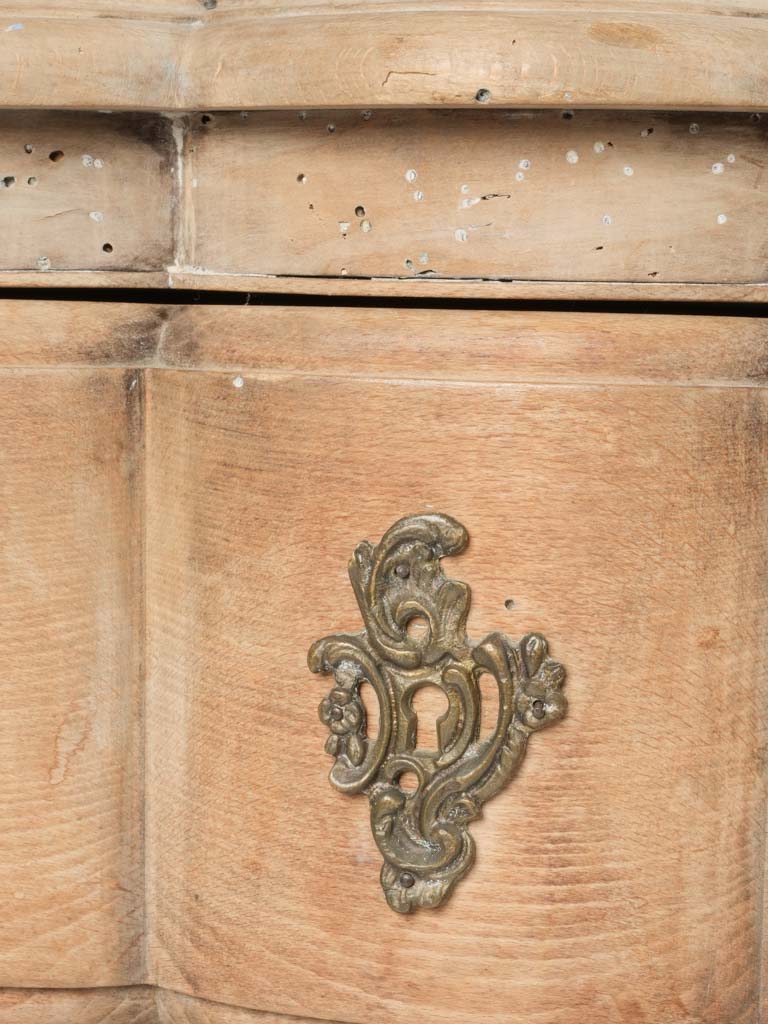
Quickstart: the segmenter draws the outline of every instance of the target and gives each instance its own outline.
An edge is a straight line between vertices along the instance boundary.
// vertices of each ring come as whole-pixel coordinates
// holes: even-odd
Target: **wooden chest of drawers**
[[[411,1024],[766,1024],[764,923],[767,741],[768,386],[766,296],[768,12],[747,3],[574,4],[571,9],[378,4],[289,7],[243,0],[49,4],[26,1],[1,30],[0,63],[13,83],[0,114],[0,495],[0,788],[0,1024]],[[312,644],[341,634],[338,657]]]

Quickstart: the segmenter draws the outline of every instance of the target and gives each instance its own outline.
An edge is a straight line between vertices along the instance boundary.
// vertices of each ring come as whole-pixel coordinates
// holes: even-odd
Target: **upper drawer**
[[[574,111],[482,111],[321,111],[209,113],[175,118],[98,114],[0,114],[0,218],[9,240],[0,256],[0,283],[138,285],[273,291],[451,296],[717,298],[759,301],[766,298],[768,196],[766,122],[759,113],[712,114]]]
[[[564,111],[436,111],[402,112],[315,111],[286,114],[209,114],[193,120],[187,140],[186,196],[191,213],[187,255],[189,264],[215,273],[338,278],[428,278],[651,283],[700,282],[758,283],[766,280],[768,199],[766,122],[753,115]]]

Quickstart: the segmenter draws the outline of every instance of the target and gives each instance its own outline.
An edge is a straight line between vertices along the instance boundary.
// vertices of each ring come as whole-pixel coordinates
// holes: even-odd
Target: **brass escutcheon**
[[[357,546],[348,571],[366,629],[357,635],[336,634],[315,642],[307,659],[312,672],[334,675],[334,686],[320,704],[320,718],[331,730],[325,748],[334,759],[330,782],[344,794],[367,793],[374,838],[384,859],[380,879],[389,905],[399,913],[438,906],[473,864],[475,845],[467,827],[480,813],[481,807],[511,779],[523,759],[530,734],[564,717],[564,667],[549,656],[547,641],[535,632],[515,642],[496,632],[474,646],[465,633],[471,595],[468,584],[444,577],[441,558],[460,553],[469,541],[465,527],[445,514],[407,516],[394,524],[375,547],[365,540]],[[413,695],[427,684],[441,688],[449,708],[437,722],[438,750],[416,750],[417,725]],[[491,673],[499,689],[499,712],[494,734],[480,739],[481,674]],[[368,682],[376,693],[380,709],[378,735],[369,738],[360,686]],[[419,782],[412,792],[397,785],[404,773],[414,774]],[[407,626],[415,617],[427,623],[422,635],[412,635]]]

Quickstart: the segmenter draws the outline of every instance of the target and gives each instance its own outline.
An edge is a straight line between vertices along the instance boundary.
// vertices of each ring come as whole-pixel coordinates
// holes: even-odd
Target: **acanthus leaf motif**
[[[530,734],[563,718],[566,708],[563,666],[550,657],[546,638],[534,632],[515,642],[496,632],[474,646],[465,634],[471,596],[467,584],[444,576],[441,558],[461,553],[469,540],[465,527],[445,514],[407,516],[394,524],[375,547],[365,540],[356,548],[348,569],[365,627],[358,635],[332,635],[313,644],[308,659],[311,671],[334,676],[334,685],[319,707],[320,717],[329,730],[325,751],[335,758],[330,778],[336,789],[349,794],[365,792],[369,798],[372,833],[384,860],[380,878],[389,906],[401,913],[438,906],[472,866],[475,848],[468,826],[481,812],[482,805],[511,779],[523,759]],[[438,686],[445,694],[449,708],[437,724],[438,750],[416,750],[413,694],[424,686]],[[498,716],[494,733],[480,738],[480,675],[491,674],[499,691]],[[359,686],[370,683],[379,703],[378,734],[370,738]],[[416,789],[405,789],[398,783],[407,772],[417,778]],[[409,628],[415,618],[425,625],[420,634]]]

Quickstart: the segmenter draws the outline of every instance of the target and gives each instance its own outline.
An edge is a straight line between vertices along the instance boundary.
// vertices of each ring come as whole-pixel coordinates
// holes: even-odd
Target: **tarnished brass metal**
[[[357,635],[332,635],[313,644],[308,659],[311,671],[334,675],[334,685],[320,705],[320,717],[330,730],[325,749],[335,760],[329,779],[343,794],[368,793],[373,834],[384,860],[380,878],[389,905],[400,913],[440,904],[473,863],[475,846],[467,828],[485,803],[508,782],[523,759],[529,734],[564,717],[564,668],[549,656],[545,637],[532,632],[515,642],[496,632],[474,646],[465,633],[471,593],[466,583],[445,578],[440,559],[463,551],[469,538],[464,526],[445,514],[409,516],[394,524],[376,547],[364,540],[356,549],[348,570],[366,629]],[[412,701],[417,691],[428,684],[441,688],[449,706],[437,724],[438,750],[416,749],[417,723]],[[494,676],[499,692],[498,720],[494,734],[480,738],[480,677],[484,672]],[[380,708],[378,734],[369,738],[360,685],[371,684]],[[397,782],[407,772],[419,780],[416,790],[403,789]],[[427,626],[419,636],[408,628],[418,618]]]

